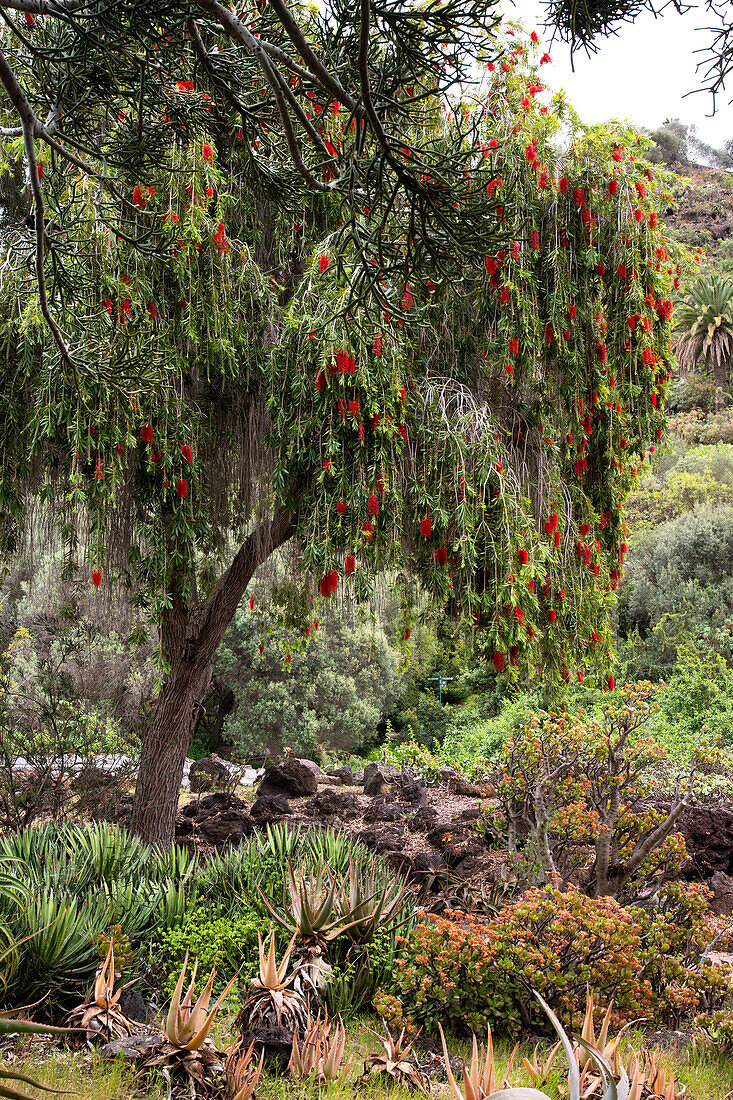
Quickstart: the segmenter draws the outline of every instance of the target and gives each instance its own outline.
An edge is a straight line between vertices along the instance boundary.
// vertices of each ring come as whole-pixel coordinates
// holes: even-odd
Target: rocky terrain
[[[180,808],[176,829],[177,842],[204,855],[231,844],[236,845],[259,828],[281,821],[303,828],[334,827],[355,836],[412,881],[422,884],[429,892],[441,892],[458,906],[469,901],[471,893],[494,893],[499,901],[510,871],[509,854],[493,845],[490,832],[481,826],[485,809],[491,808],[493,791],[489,785],[474,785],[452,769],[444,769],[433,783],[386,763],[369,763],[361,774],[346,767],[325,774],[314,762],[293,757],[267,767],[251,802],[227,789],[201,793]],[[733,810],[724,807],[692,806],[685,810],[678,824],[690,856],[683,873],[688,880],[704,882],[712,891],[711,905],[718,914],[733,914]]]

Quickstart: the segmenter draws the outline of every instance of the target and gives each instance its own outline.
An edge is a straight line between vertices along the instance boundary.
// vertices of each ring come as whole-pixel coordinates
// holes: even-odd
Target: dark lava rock
[[[440,853],[436,852],[425,851],[416,853],[413,857],[409,877],[415,881],[419,882],[429,877],[443,873],[448,870],[448,866]]]
[[[359,815],[361,807],[357,797],[353,793],[339,789],[327,788],[320,792],[303,807],[304,811],[311,813],[315,816],[335,817],[342,821],[351,820]]]
[[[438,816],[437,810],[432,806],[428,804],[417,809],[415,813],[408,820],[408,826],[411,832],[427,832],[437,826]]]
[[[369,848],[381,854],[395,851],[400,852],[404,849],[406,842],[405,830],[402,825],[389,823],[385,824],[375,824],[358,834],[358,838]]]
[[[683,871],[687,874],[693,874],[697,877],[707,878],[715,872],[722,872],[726,875],[733,875],[733,810],[718,806],[688,806],[682,812],[674,828],[684,836],[690,860]]]
[[[113,1060],[120,1055],[129,1060],[138,1060],[160,1044],[160,1034],[153,1035],[141,1033],[110,1042],[101,1047],[98,1052],[100,1058]]]
[[[399,803],[390,803],[377,801],[365,809],[363,819],[365,824],[369,824],[377,822],[393,822],[405,820],[406,816],[410,811],[410,807],[402,805]]]
[[[323,783],[327,781],[327,776],[315,762],[304,758],[299,758],[298,762],[302,765],[314,775],[317,781]]]
[[[195,847],[194,840],[199,839],[212,847],[221,848],[231,845],[237,845],[254,831],[254,826],[244,801],[232,795],[222,792],[212,794],[198,800],[192,800],[183,807],[176,822],[175,835],[177,842],[192,851]]]
[[[393,765],[381,762],[371,762],[364,768],[364,794],[372,797],[386,795],[394,790],[397,781],[401,775],[400,770]]]
[[[135,1022],[143,1024],[147,1022],[148,1016],[148,1010],[144,999],[141,993],[137,990],[130,988],[125,988],[120,992],[119,1007],[123,1014],[129,1019]]]
[[[343,786],[353,786],[355,781],[353,770],[348,766],[344,766],[337,769],[330,769],[326,774],[328,778],[338,779]]]
[[[713,874],[707,884],[713,895],[709,904],[713,912],[719,915],[726,916],[733,914],[733,877],[719,871]]]
[[[229,771],[224,762],[213,756],[203,758],[193,763],[189,771],[189,783],[192,793],[206,791],[226,786],[230,780]]]
[[[314,795],[318,792],[318,780],[312,769],[296,758],[289,758],[279,763],[268,766],[257,792],[259,796],[282,795],[296,797]]]
[[[241,1037],[244,1049],[248,1049],[250,1044],[254,1043],[253,1058],[258,1061],[264,1048],[266,1064],[281,1073],[286,1072],[292,1051],[293,1031],[281,1026],[272,1026],[243,1031]]]
[[[260,795],[253,804],[250,811],[252,818],[261,824],[276,821],[282,816],[291,815],[293,812],[284,794],[280,793]]]
[[[419,807],[427,804],[428,800],[428,795],[425,783],[421,780],[409,776],[405,776],[400,778],[399,787],[400,800],[408,803],[413,807]]]

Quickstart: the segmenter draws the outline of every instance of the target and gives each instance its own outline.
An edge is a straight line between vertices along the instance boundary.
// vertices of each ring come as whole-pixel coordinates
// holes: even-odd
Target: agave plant
[[[253,1061],[254,1039],[246,1049],[241,1039],[237,1039],[226,1051],[225,1075],[227,1092],[229,1100],[252,1100],[256,1095],[256,1089],[262,1074],[265,1053],[263,1048],[258,1064]]]
[[[379,929],[394,929],[409,920],[409,916],[402,913],[407,893],[404,883],[384,883],[380,886],[377,881],[377,873],[374,861],[365,869],[351,856],[346,878],[335,895],[335,907],[345,924],[343,931],[355,944],[368,943]]]
[[[353,926],[356,922],[340,912],[336,903],[337,883],[333,876],[326,876],[322,865],[308,877],[303,874],[298,878],[290,861],[286,883],[287,896],[282,909],[276,909],[260,889],[259,893],[263,903],[274,920],[297,939],[298,985],[306,996],[320,993],[332,972],[326,953],[328,944]]]
[[[191,979],[187,991],[183,994],[188,964],[187,952],[174,992],[165,1023],[165,1032],[159,1044],[145,1056],[141,1063],[143,1069],[165,1067],[168,1077],[172,1073],[183,1075],[196,1095],[210,1091],[215,1073],[223,1071],[222,1057],[208,1036],[211,1026],[222,1003],[236,981],[237,975],[229,982],[211,1009],[209,1009],[216,972],[214,968],[197,1000],[193,1004],[193,995],[198,963],[194,963]]]
[[[463,1072],[465,1100],[484,1100],[484,1098],[502,1095],[496,1089],[496,1068],[491,1028],[488,1026],[486,1049],[483,1044],[479,1047],[475,1034],[472,1037],[472,1055],[470,1068],[465,1067]],[[440,1027],[441,1038],[443,1046],[446,1070],[454,1095],[461,1096],[452,1073],[444,1035]],[[509,1083],[509,1079],[518,1048],[518,1043],[514,1049],[504,1073],[500,1090],[507,1090]]]
[[[107,1042],[123,1038],[143,1029],[136,1023],[127,1018],[118,1005],[123,988],[114,991],[116,976],[113,940],[111,938],[105,959],[96,974],[92,1001],[79,1006],[68,1014],[65,1021],[66,1026],[86,1032],[86,1042],[91,1045],[93,1040],[101,1040]]]
[[[428,1080],[420,1068],[418,1062],[412,1055],[413,1043],[405,1041],[405,1029],[396,1040],[385,1023],[385,1037],[379,1036],[385,1053],[369,1055],[365,1060],[362,1081],[374,1076],[388,1079],[393,1084],[405,1086],[426,1094],[430,1091]]]
[[[298,1042],[297,1034],[293,1035],[292,1051],[288,1068],[292,1076],[302,1079],[313,1077],[320,1082],[334,1081],[347,1076],[353,1059],[344,1060],[346,1037],[346,1030],[342,1021],[337,1019],[333,1036],[331,1034],[332,1024],[326,1011],[323,1018],[319,1015],[315,1022],[308,1020],[302,1044]]]
[[[287,976],[296,937],[290,941],[282,960],[278,965],[275,954],[274,936],[272,932],[266,951],[258,933],[259,949],[259,975],[252,980],[250,989],[244,1000],[236,1022],[243,1031],[271,1026],[282,1026],[294,1032],[306,1022],[306,1001],[303,993],[292,987],[297,975],[297,969]]]

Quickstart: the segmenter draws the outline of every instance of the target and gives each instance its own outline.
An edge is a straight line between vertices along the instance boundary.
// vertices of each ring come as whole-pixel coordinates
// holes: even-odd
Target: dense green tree
[[[164,843],[171,835],[183,762],[218,647],[254,572],[286,543],[286,578],[274,584],[271,605],[285,626],[306,633],[336,590],[361,600],[385,568],[397,578],[401,609],[394,626],[407,647],[419,588],[476,628],[482,649],[513,682],[530,669],[552,685],[586,669],[605,679],[612,638],[608,616],[625,551],[622,504],[639,468],[664,431],[671,287],[682,269],[662,236],[658,211],[670,202],[666,179],[643,161],[641,138],[628,128],[583,128],[562,95],[544,96],[542,48],[495,31],[493,9],[472,0],[415,8],[398,0],[372,0],[313,9],[272,0],[234,14],[219,3],[100,5],[78,14],[73,4],[22,1],[23,12],[1,32],[6,163],[25,157],[32,211],[6,234],[0,302],[0,512],[5,550],[34,509],[64,535],[69,573],[85,563],[92,586],[125,585],[160,626],[166,674],[144,739],[132,823],[146,839]]]

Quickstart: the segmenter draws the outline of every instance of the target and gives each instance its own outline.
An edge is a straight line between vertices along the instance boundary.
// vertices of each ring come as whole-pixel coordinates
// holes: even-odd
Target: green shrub
[[[531,990],[541,993],[569,1030],[580,1028],[589,988],[599,1006],[613,1003],[616,1024],[644,1017],[648,1025],[677,1026],[704,1005],[717,1010],[727,1005],[731,995],[729,972],[725,964],[702,959],[719,926],[709,911],[704,888],[674,883],[660,890],[656,906],[624,908],[612,898],[591,899],[572,886],[563,892],[551,885],[533,890],[489,922],[465,913],[450,913],[450,919],[433,916],[403,937],[390,985],[375,996],[375,1007],[391,1024],[436,1033],[438,1024],[463,1034],[471,1029],[479,1035],[489,1024],[496,1034],[516,1036],[523,1030],[538,1031],[547,1026]]]
[[[173,994],[187,951],[191,960],[198,960],[198,970],[195,991],[200,993],[212,968],[216,967],[215,995],[221,992],[230,979],[238,974],[240,994],[258,970],[258,930],[261,934],[267,931],[260,916],[255,911],[241,908],[231,916],[221,914],[216,905],[196,906],[180,927],[168,929],[157,940],[153,950],[162,977],[161,986],[165,1001]]]

